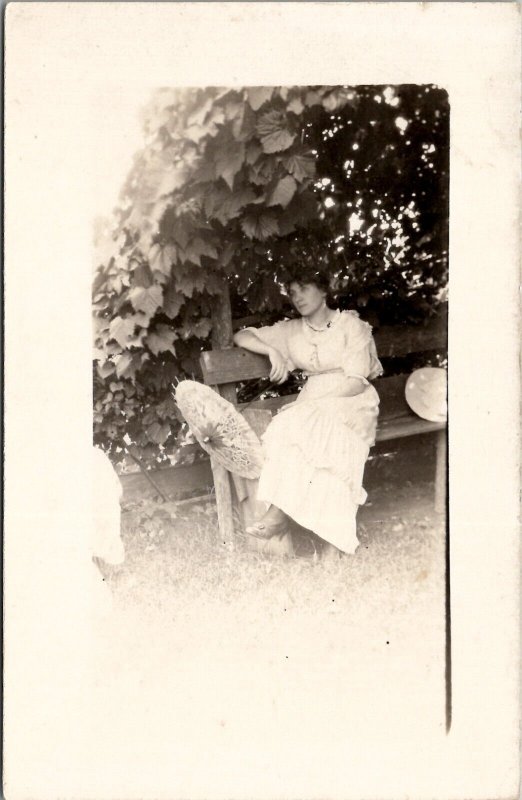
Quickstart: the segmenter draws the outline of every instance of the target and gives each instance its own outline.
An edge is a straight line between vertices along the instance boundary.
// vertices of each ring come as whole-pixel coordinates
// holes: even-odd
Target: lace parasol
[[[180,411],[200,445],[212,456],[229,471],[245,478],[254,479],[259,477],[263,461],[261,445],[256,434],[234,406],[206,385],[190,380],[184,380],[179,383],[175,391],[174,397]]]

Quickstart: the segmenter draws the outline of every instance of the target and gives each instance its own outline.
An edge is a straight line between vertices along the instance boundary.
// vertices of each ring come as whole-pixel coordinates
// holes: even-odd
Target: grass
[[[106,573],[114,592],[116,613],[108,635],[109,646],[99,657],[96,681],[106,734],[99,744],[104,758],[122,759],[121,781],[141,797],[158,797],[157,785],[170,785],[170,797],[305,797],[334,796],[359,764],[369,779],[375,772],[366,743],[394,748],[400,760],[402,741],[420,741],[428,731],[444,737],[444,524],[433,511],[432,463],[423,471],[413,459],[414,476],[406,458],[373,468],[368,476],[369,503],[360,509],[358,523],[360,546],[355,554],[332,563],[314,559],[312,543],[305,537],[298,542],[298,558],[270,557],[247,549],[240,538],[233,552],[223,545],[218,532],[215,507],[209,502],[192,505],[163,504],[139,497],[126,497],[122,518],[127,560],[119,570]],[[348,742],[356,763],[347,761]],[[146,757],[153,768],[142,767]],[[150,784],[140,786],[145,774]],[[141,726],[128,722],[145,719]]]
[[[244,538],[238,538],[233,551],[224,546],[219,536],[215,506],[208,502],[179,508],[174,504],[161,504],[148,500],[127,503],[123,516],[123,534],[127,556],[124,567],[117,573],[108,574],[119,604],[130,604],[190,619],[206,609],[237,621],[244,615],[263,620],[264,626],[282,614],[321,618],[333,614],[361,620],[375,618],[385,610],[386,619],[409,612],[425,615],[431,603],[440,601],[444,574],[443,553],[444,534],[442,522],[431,511],[431,484],[403,487],[402,497],[390,486],[372,494],[372,506],[361,511],[359,525],[360,546],[355,555],[344,557],[337,562],[323,561],[315,555],[311,537],[301,536],[297,542],[297,558],[262,555],[247,548]]]

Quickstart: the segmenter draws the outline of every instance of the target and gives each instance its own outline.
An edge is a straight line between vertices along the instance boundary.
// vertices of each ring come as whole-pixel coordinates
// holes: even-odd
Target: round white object
[[[438,422],[444,422],[447,418],[447,371],[443,368],[426,367],[414,371],[407,380],[405,388],[405,396],[407,404],[418,416],[429,421]]]

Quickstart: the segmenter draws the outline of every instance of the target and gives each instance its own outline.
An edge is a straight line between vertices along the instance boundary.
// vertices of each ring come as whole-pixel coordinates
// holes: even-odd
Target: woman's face
[[[294,280],[289,286],[289,296],[292,303],[301,316],[310,316],[324,304],[326,292],[313,283],[306,283],[302,284]]]

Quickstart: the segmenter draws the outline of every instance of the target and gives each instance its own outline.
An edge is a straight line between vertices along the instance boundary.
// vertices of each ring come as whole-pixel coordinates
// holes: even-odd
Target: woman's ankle
[[[285,522],[286,516],[282,510],[272,505],[263,516],[261,520],[265,523],[274,524]]]

